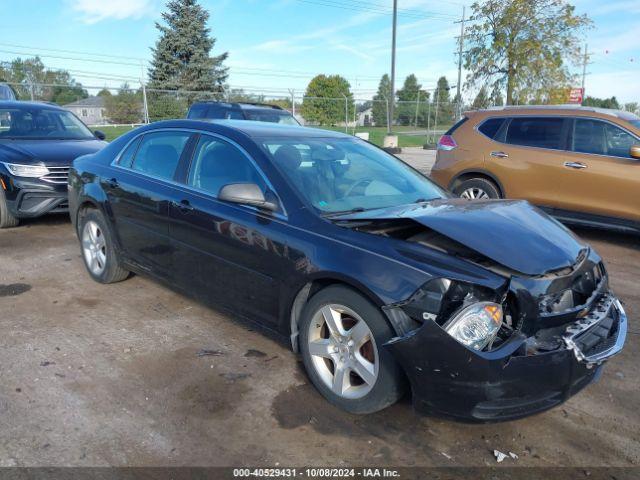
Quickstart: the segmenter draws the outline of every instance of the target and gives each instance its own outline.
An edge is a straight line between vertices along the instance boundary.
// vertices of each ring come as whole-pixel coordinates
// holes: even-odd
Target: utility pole
[[[582,105],[584,102],[585,94],[585,90],[586,72],[588,61],[588,45],[585,43],[583,62],[583,66],[582,81],[581,85],[582,93]]]
[[[420,103],[420,89],[418,89],[416,105],[415,124],[416,129],[418,125],[419,101]]]
[[[460,99],[461,87],[462,62],[462,58],[464,41],[464,35],[466,7],[463,6],[462,18],[460,22],[461,24],[461,29],[459,42],[458,61],[458,78],[456,94],[457,98]]]
[[[149,117],[148,103],[147,98],[146,87],[144,79],[144,69],[143,60],[140,60],[141,75],[140,80],[142,90],[143,98],[143,114],[144,120],[143,118],[145,124],[150,124]]]
[[[291,89],[289,89],[290,96],[291,96],[292,110],[292,114],[295,118],[296,113],[295,100],[295,90]]]
[[[388,124],[388,129],[387,133],[390,134],[391,132],[391,124],[393,120],[394,111],[395,87],[395,77],[396,43],[397,12],[397,0],[393,0],[392,34],[392,47],[391,70],[391,85],[390,98],[391,104],[389,105]]]

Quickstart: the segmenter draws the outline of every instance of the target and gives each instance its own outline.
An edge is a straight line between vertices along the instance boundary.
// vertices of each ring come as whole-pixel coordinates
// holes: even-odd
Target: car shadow
[[[636,235],[628,233],[624,233],[602,229],[582,227],[572,227],[571,230],[581,238],[590,243],[593,242],[601,242],[614,244],[618,246],[640,250],[640,235]]]
[[[26,218],[20,219],[20,222],[17,228],[23,227],[38,226],[54,226],[66,224],[70,224],[70,218],[68,214],[59,213],[61,214],[51,214],[33,218]]]

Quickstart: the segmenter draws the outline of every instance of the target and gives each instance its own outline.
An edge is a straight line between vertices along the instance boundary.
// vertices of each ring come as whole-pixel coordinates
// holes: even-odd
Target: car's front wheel
[[[9,210],[5,196],[1,188],[0,190],[0,229],[15,227],[19,224],[19,219],[13,216]]]
[[[496,184],[489,180],[484,178],[472,178],[462,182],[454,188],[454,193],[459,197],[471,200],[475,200],[498,199],[502,197]]]
[[[396,402],[404,394],[405,382],[401,369],[383,345],[393,337],[393,331],[380,310],[366,298],[349,288],[342,286],[330,286],[313,296],[303,311],[300,332],[300,347],[305,367],[312,382],[327,400],[349,412],[363,414],[378,411]]]
[[[123,268],[119,257],[115,249],[113,238],[109,230],[104,217],[98,210],[90,209],[84,211],[81,215],[79,221],[79,232],[84,263],[89,273],[93,279],[101,283],[114,283],[125,279],[129,276],[129,271]]]

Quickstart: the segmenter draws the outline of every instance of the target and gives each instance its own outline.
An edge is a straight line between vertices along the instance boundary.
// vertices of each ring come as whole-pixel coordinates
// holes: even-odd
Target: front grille
[[[47,182],[57,184],[66,184],[70,167],[68,166],[48,166],[50,173],[40,178]]]

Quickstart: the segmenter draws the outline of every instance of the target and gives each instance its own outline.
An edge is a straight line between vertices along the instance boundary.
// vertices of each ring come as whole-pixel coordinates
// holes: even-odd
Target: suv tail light
[[[442,150],[449,151],[455,149],[457,146],[457,144],[452,136],[450,135],[445,134],[440,138],[438,142],[437,147],[438,150]]]

